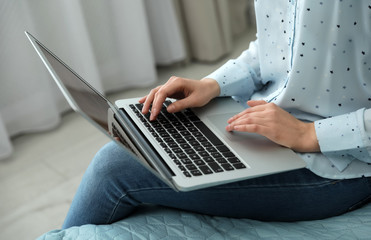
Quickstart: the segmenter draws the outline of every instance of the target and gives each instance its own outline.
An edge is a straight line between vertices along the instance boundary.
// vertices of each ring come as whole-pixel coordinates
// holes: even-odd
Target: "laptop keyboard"
[[[187,109],[181,112],[173,113],[168,113],[166,109],[172,101],[165,101],[160,113],[155,121],[149,121],[150,113],[146,114],[140,113],[144,104],[133,104],[129,105],[132,110],[160,145],[183,173],[187,177],[199,176],[246,168],[246,166],[232,153],[228,147],[224,145],[214,133],[193,113],[191,109]]]

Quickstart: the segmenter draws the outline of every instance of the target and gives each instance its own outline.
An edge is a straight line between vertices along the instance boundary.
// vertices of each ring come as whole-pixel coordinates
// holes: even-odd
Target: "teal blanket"
[[[264,222],[246,219],[238,219],[208,216],[167,208],[150,206],[144,207],[128,218],[109,225],[86,225],[79,227],[74,227],[64,230],[54,230],[46,233],[38,238],[38,240],[43,240],[76,239],[80,240],[91,239],[131,239],[135,240],[162,239],[208,239],[212,240],[225,239],[301,239],[371,239],[371,203],[362,208],[343,215],[322,220],[286,223],[282,222]]]

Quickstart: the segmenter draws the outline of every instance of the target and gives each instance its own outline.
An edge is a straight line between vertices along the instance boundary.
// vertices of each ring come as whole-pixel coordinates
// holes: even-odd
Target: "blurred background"
[[[81,118],[72,112],[23,32],[28,31],[44,44],[86,80],[113,101],[119,98],[136,97],[144,95],[153,87],[164,82],[172,75],[199,79],[213,71],[228,59],[239,55],[255,37],[255,28],[253,0],[83,0],[52,1],[42,0],[0,0],[0,218],[0,239],[33,239],[45,232],[60,227],[84,171],[97,150],[109,140],[97,131]]]

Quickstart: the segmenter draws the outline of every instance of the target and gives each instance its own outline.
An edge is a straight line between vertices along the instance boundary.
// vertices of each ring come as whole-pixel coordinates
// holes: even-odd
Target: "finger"
[[[161,86],[159,86],[151,90],[149,94],[144,98],[146,98],[144,102],[143,109],[142,107],[142,112],[143,114],[147,114],[149,111],[151,105],[153,101],[155,93],[156,93]]]
[[[147,97],[147,95],[138,100],[138,102],[142,104],[143,103],[144,103]]]
[[[226,130],[228,131],[232,131],[235,130],[235,126],[243,125],[256,124],[262,125],[264,126],[268,126],[270,121],[262,115],[258,114],[256,115],[255,113],[255,116],[247,116],[240,118],[226,126]]]
[[[261,112],[265,110],[264,106],[263,108],[262,106],[264,105],[259,105],[257,106],[256,106],[248,108],[241,112],[235,115],[229,119],[228,120],[228,121],[226,122],[231,123],[236,120],[244,116],[252,113]]]
[[[168,106],[167,111],[170,113],[178,112],[187,108],[188,108],[195,105],[192,104],[191,96],[185,98],[184,99],[178,100],[174,102]]]
[[[162,108],[163,104],[167,97],[167,95],[161,94],[156,93],[154,98],[151,110],[150,121],[155,120],[157,116],[160,112]]]
[[[246,124],[244,125],[238,125],[234,126],[234,131],[244,132],[255,133],[259,134],[263,136],[269,136],[269,130],[270,128],[263,125],[257,124]]]
[[[160,111],[162,107],[163,102],[165,101],[167,97],[172,97],[178,93],[180,92],[184,92],[184,82],[179,80],[179,78],[175,77],[171,77],[167,83],[165,85],[158,89],[159,90],[155,93],[151,111],[151,115],[150,120],[153,120],[157,116]],[[172,108],[171,106],[170,111]]]

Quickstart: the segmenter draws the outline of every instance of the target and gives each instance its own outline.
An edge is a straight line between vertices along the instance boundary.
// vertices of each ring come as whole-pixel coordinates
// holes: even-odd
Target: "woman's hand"
[[[264,136],[278,144],[292,149],[299,152],[319,152],[320,150],[315,132],[314,123],[306,123],[299,120],[273,103],[268,103],[261,100],[259,101],[248,101],[249,108],[234,116],[228,120],[229,125],[226,128],[227,131],[239,131],[256,133]]]
[[[151,90],[148,95],[139,100],[140,103],[144,103],[142,110],[144,114],[148,113],[152,103],[152,106],[150,120],[154,120],[160,112],[163,103],[168,97],[178,99],[178,100],[171,104],[167,107],[167,111],[171,113],[183,110],[183,109],[191,107],[199,107],[203,106],[209,102],[210,100],[219,95],[220,91],[218,83],[213,79],[209,79],[195,80],[177,77],[173,76],[163,85],[157,87]]]

